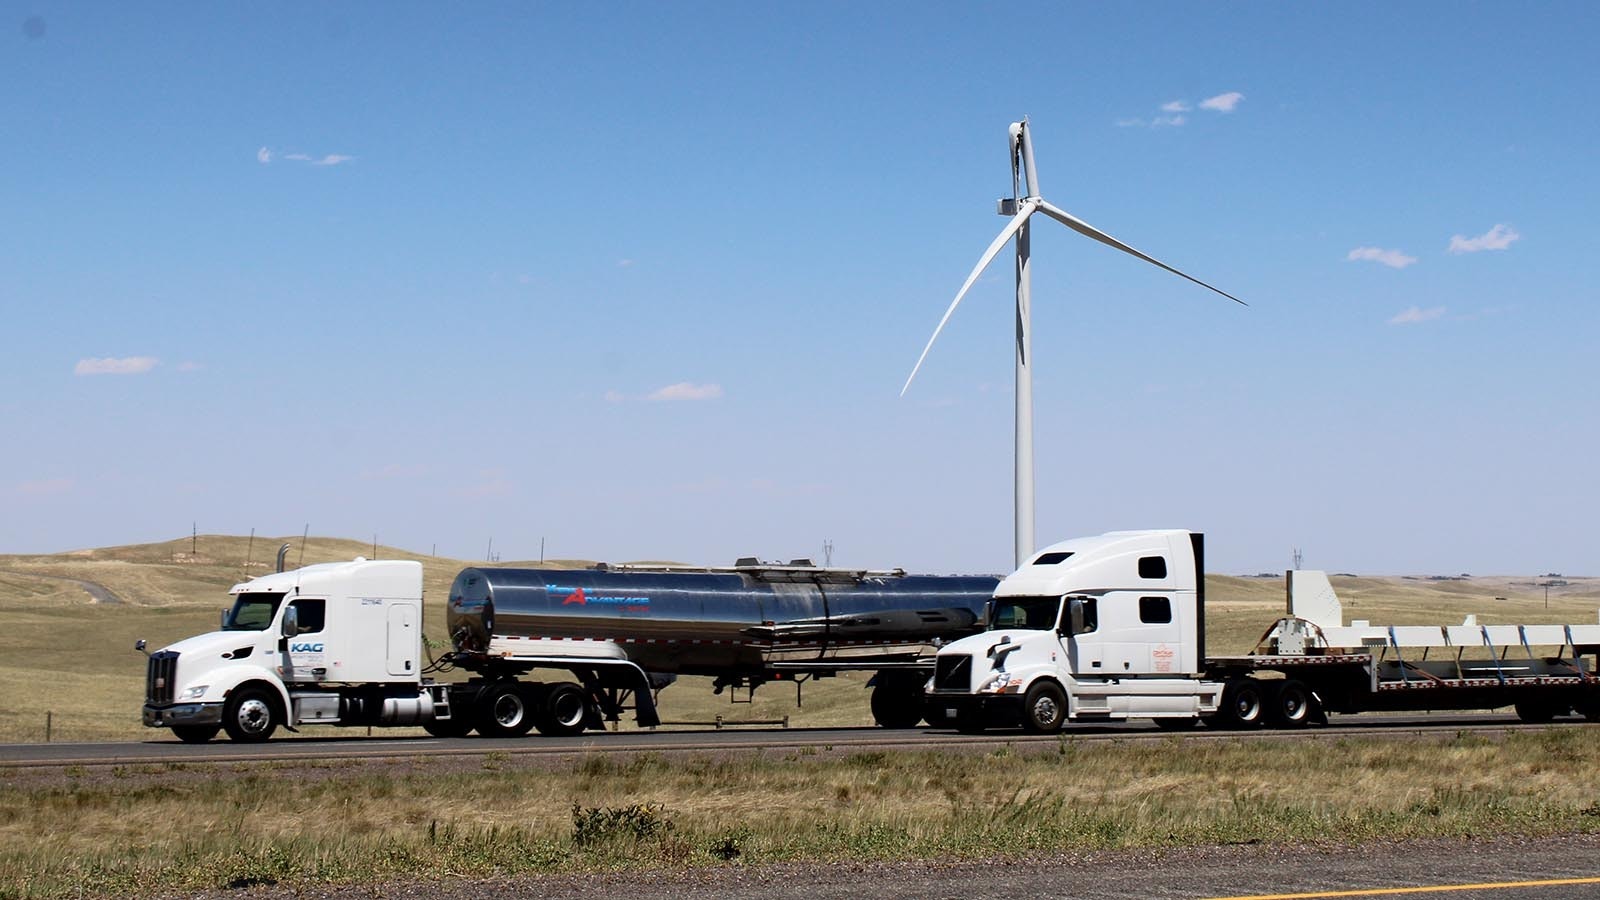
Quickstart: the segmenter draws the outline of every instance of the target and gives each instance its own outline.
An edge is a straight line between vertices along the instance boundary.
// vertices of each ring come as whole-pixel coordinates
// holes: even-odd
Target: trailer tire
[[[921,722],[924,715],[920,684],[910,685],[891,679],[874,686],[870,701],[870,707],[876,725],[883,728],[900,730],[914,728]]]
[[[503,681],[488,685],[478,694],[476,728],[481,736],[490,738],[517,737],[526,734],[534,725],[534,713],[522,685],[512,681]]]
[[[241,743],[259,743],[268,740],[278,726],[280,718],[275,697],[262,687],[247,686],[234,690],[224,705],[222,726],[233,741]]]
[[[1233,729],[1251,729],[1260,727],[1263,723],[1266,706],[1263,684],[1254,678],[1246,677],[1230,680],[1225,686],[1222,700],[1216,720],[1222,727]]]
[[[1276,726],[1286,728],[1306,728],[1316,716],[1316,701],[1309,687],[1301,681],[1290,679],[1282,682],[1271,693],[1271,721]]]
[[[221,727],[217,725],[175,725],[171,729],[175,736],[181,741],[188,744],[200,744],[207,743],[217,735]]]
[[[573,682],[561,682],[550,687],[543,699],[536,724],[541,734],[556,737],[577,735],[583,731],[589,716],[589,697],[581,686]]]
[[[1514,703],[1514,709],[1518,717],[1522,722],[1530,724],[1545,724],[1552,721],[1560,711],[1556,706],[1546,701],[1527,700]]]
[[[1025,696],[1023,708],[1023,728],[1031,733],[1048,734],[1058,732],[1067,716],[1067,700],[1063,691],[1055,682],[1040,680],[1030,687]]]

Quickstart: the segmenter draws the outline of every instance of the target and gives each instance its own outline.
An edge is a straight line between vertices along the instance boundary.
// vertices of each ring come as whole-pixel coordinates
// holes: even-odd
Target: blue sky
[[[831,539],[835,564],[1001,572],[1011,564],[1011,276],[1004,255],[963,303],[904,400],[898,389],[961,280],[1002,225],[992,202],[1009,192],[1006,124],[1030,116],[1044,197],[1110,233],[1250,302],[1247,309],[1044,221],[1033,237],[1039,541],[1128,527],[1204,529],[1214,570],[1281,570],[1297,545],[1309,566],[1359,572],[1594,573],[1596,411],[1596,63],[1600,8],[1590,4],[543,4],[282,6],[0,3],[0,328],[0,552],[30,552],[169,539],[188,532],[339,535],[474,559],[493,541],[503,558],[572,557],[730,563],[735,556],[818,556]]]

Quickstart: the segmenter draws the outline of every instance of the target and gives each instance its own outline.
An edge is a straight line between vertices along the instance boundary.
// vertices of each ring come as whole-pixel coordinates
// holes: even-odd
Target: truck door
[[[388,607],[387,648],[387,672],[393,676],[416,676],[416,655],[419,642],[416,624],[416,608],[408,604],[396,603]]]

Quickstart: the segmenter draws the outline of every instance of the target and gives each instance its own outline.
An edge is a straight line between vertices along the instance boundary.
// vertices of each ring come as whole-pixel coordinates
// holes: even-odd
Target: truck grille
[[[174,651],[159,651],[151,654],[148,663],[147,688],[146,696],[147,702],[153,705],[168,705],[172,703],[174,696],[176,670],[179,653]]]
[[[964,654],[946,654],[937,657],[934,684],[934,690],[956,690],[966,692],[971,690],[972,668],[972,657]]]

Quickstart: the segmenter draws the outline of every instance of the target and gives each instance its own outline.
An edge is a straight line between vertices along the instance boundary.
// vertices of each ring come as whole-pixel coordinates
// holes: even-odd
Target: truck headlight
[[[201,698],[210,686],[207,685],[199,685],[188,688],[182,692],[178,699],[183,700],[189,700]]]

